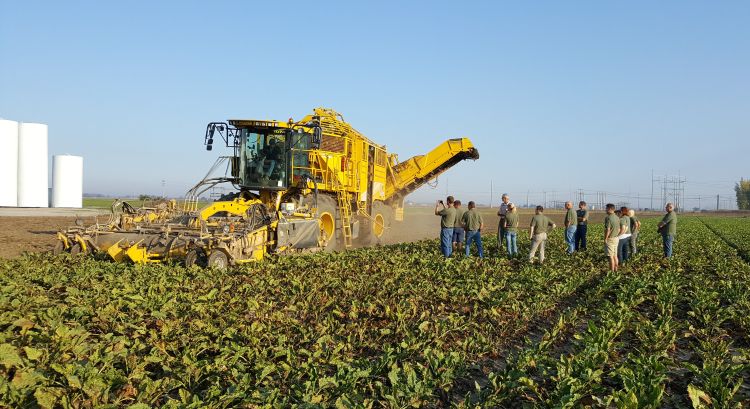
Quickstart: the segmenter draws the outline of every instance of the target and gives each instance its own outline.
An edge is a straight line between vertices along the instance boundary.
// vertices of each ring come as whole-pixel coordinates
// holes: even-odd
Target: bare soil
[[[56,242],[56,232],[74,224],[78,214],[87,226],[94,223],[94,215],[104,213],[100,211],[93,211],[89,209],[80,209],[65,211],[57,209],[0,209],[0,258],[14,258],[26,252],[42,252],[52,250]],[[383,244],[391,244],[439,237],[440,218],[434,215],[434,207],[416,206],[405,209],[405,220],[401,222],[394,222],[383,240]],[[484,231],[488,233],[496,232],[498,223],[497,209],[480,208],[485,224]],[[564,212],[558,209],[550,209],[545,212],[558,226],[562,225]],[[529,225],[534,210],[528,209],[519,209],[521,216],[520,224],[523,229]],[[591,212],[591,223],[601,223],[604,214],[600,212]]]

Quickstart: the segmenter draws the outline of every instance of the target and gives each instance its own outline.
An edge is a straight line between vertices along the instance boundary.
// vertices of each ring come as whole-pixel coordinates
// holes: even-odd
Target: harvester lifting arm
[[[448,140],[439,145],[428,153],[424,155],[415,156],[388,168],[389,175],[385,190],[385,200],[392,200],[396,198],[402,199],[459,162],[466,159],[479,159],[479,153],[468,138],[457,138]]]

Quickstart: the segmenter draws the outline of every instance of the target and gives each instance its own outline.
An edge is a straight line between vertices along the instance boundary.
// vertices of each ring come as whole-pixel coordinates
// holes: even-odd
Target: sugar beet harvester
[[[225,176],[212,178],[208,175],[189,191],[181,210],[173,200],[150,208],[136,208],[120,203],[122,211],[114,210],[108,222],[88,227],[73,227],[58,234],[57,252],[86,253],[106,253],[115,261],[130,260],[137,263],[183,260],[185,264],[220,267],[263,259],[266,255],[319,250],[334,250],[380,242],[387,234],[392,223],[403,220],[404,197],[464,159],[478,159],[478,152],[467,137],[445,141],[426,154],[399,162],[397,156],[364,136],[343,120],[341,115],[331,109],[319,108],[299,121],[233,120],[208,124],[204,141],[209,152],[217,142],[233,149],[233,156],[221,156],[211,169],[226,168]],[[199,210],[198,197],[220,183],[231,183],[237,191]]]

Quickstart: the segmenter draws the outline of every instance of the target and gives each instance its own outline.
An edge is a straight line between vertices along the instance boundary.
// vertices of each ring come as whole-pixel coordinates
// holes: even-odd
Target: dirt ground
[[[36,209],[0,208],[0,258],[10,258],[19,256],[24,252],[41,252],[51,250],[56,242],[56,232],[61,229],[74,224],[78,217],[87,225],[95,222],[94,215],[101,214],[99,210],[81,209]],[[100,221],[107,218],[100,215]]]
[[[106,219],[106,212],[92,209],[19,209],[1,208],[0,213],[0,258],[14,258],[26,252],[42,252],[51,250],[56,242],[55,232],[73,224],[78,216],[86,225],[94,224],[96,214],[102,222]],[[421,206],[405,208],[405,222],[394,222],[382,244],[390,244],[438,237],[440,217],[433,215],[434,208]],[[496,232],[498,222],[497,209],[481,208],[486,232]],[[544,212],[558,225],[562,224],[564,212],[558,209],[551,209]],[[533,214],[532,209],[519,209],[521,216],[520,226],[527,227]],[[601,223],[604,214],[600,212],[592,212],[591,223]]]
[[[56,232],[74,224],[77,213],[87,226],[94,223],[94,215],[101,212],[76,212],[72,210],[62,211],[55,209],[15,209],[5,208],[0,210],[0,257],[5,258],[17,257],[25,252],[42,252],[52,250],[56,242]],[[433,208],[421,207],[406,208],[405,222],[394,222],[383,243],[390,244],[438,237],[440,218],[433,214]],[[488,228],[495,229],[497,225],[497,217],[492,209],[483,209],[483,214]],[[99,216],[102,221],[107,217]],[[522,218],[522,223],[527,219]]]

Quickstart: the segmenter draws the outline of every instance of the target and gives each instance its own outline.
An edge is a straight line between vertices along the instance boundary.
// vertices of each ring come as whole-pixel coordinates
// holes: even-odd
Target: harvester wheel
[[[59,240],[58,240],[55,246],[52,251],[52,254],[56,256],[57,255],[61,254],[65,249],[63,241]]]
[[[206,255],[204,251],[200,249],[192,249],[187,252],[184,261],[184,265],[188,268],[195,266],[204,267],[207,265],[207,259]]]
[[[381,244],[386,236],[391,225],[393,211],[389,206],[379,201],[375,201],[373,204],[370,219],[365,221],[364,227],[360,232],[360,238],[359,242],[363,245]]]
[[[208,268],[225,269],[229,266],[227,254],[220,250],[213,250],[208,257],[207,264]]]
[[[325,235],[328,239],[326,246],[324,248],[325,251],[332,251],[339,250],[341,246],[337,237],[337,231],[340,225],[339,214],[335,199],[329,196],[321,194],[318,198],[318,206],[317,217],[319,218],[321,226],[321,236]]]
[[[70,254],[74,256],[78,255],[82,253],[82,248],[80,244],[81,243],[77,243],[73,245],[72,245],[70,249]]]

